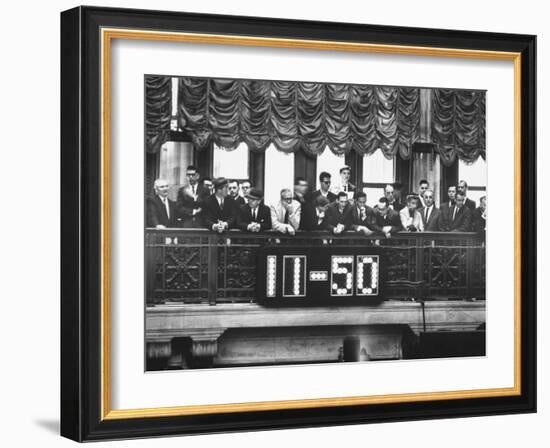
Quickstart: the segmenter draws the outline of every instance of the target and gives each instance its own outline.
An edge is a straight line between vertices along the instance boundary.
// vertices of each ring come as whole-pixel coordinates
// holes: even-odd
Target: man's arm
[[[157,215],[157,209],[153,199],[151,198],[147,198],[146,202],[147,206],[147,227],[155,227],[160,224],[160,222]]]
[[[238,208],[238,211],[236,225],[240,230],[247,230],[250,223],[248,219],[248,211],[245,209],[249,206],[242,206]]]
[[[460,232],[469,232],[471,229],[471,212],[469,208],[464,206],[464,210],[462,219],[459,226],[453,231]]]
[[[409,213],[408,208],[404,207],[399,213],[399,216],[401,223],[402,228],[406,230],[408,226]]]
[[[286,224],[283,223],[279,220],[276,206],[272,206],[270,207],[271,217],[272,227],[273,229],[282,233],[286,233]]]
[[[293,204],[294,208],[292,212],[289,216],[289,222],[295,230],[298,230],[300,227],[301,209],[301,205],[297,200],[295,205],[293,201]]]
[[[205,226],[206,227],[210,230],[212,230],[212,226],[216,223],[217,223],[217,220],[213,213],[210,201],[205,201],[204,205],[203,206],[203,219]]]
[[[235,228],[236,226],[237,220],[237,216],[239,211],[237,202],[234,200],[232,200],[228,203],[230,204],[226,221],[229,229],[231,228]]]
[[[269,207],[260,205],[260,207],[263,207],[265,216],[264,222],[260,223],[260,227],[262,231],[269,230],[272,228],[271,215],[271,213]]]

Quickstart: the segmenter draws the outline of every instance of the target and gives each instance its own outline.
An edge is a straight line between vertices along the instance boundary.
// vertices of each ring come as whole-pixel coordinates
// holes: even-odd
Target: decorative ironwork
[[[394,235],[390,240],[380,237],[364,237],[351,233],[335,236],[320,232],[301,232],[293,237],[270,232],[254,234],[237,231],[231,231],[221,235],[201,229],[169,229],[165,230],[147,229],[146,234],[146,300],[149,305],[168,302],[193,303],[255,302],[257,256],[259,247],[287,245],[298,248],[316,246],[354,247],[375,245],[384,248],[381,262],[383,267],[381,281],[426,281],[425,299],[485,299],[485,248],[483,236],[470,233],[403,233]],[[411,296],[406,288],[391,285],[386,288],[386,299],[401,300]]]

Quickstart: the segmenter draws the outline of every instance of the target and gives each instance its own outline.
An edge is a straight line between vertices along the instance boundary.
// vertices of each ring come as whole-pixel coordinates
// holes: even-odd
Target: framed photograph
[[[79,7],[61,13],[62,323],[61,434],[78,441],[530,412],[536,412],[536,271],[535,36],[103,8]]]

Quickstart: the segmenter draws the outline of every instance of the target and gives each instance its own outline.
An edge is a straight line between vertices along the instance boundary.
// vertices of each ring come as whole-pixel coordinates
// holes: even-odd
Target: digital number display
[[[273,302],[277,299],[288,299],[292,298],[300,300],[327,301],[341,303],[351,299],[361,299],[365,300],[381,296],[380,268],[381,262],[380,248],[374,247],[320,247],[302,248],[298,254],[295,247],[264,247],[260,254],[258,274],[258,295]]]

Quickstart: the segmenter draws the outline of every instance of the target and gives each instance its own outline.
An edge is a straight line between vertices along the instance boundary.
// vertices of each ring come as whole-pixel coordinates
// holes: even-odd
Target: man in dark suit
[[[453,185],[448,187],[448,200],[440,204],[440,231],[449,231],[452,209],[454,208],[456,197],[457,188]]]
[[[355,201],[350,213],[350,225],[353,230],[357,232],[360,232],[367,236],[372,235],[375,231],[375,214],[373,209],[366,205],[367,197],[366,193],[359,191],[355,195]]]
[[[485,233],[486,229],[486,216],[487,212],[486,209],[487,205],[487,201],[486,196],[480,197],[480,206],[474,211],[473,216],[472,230],[478,233]]]
[[[385,197],[380,198],[376,207],[375,208],[375,217],[374,230],[383,233],[388,239],[393,234],[402,230],[401,220],[398,212],[395,210],[389,207],[388,199]]]
[[[317,196],[311,205],[307,206],[302,219],[304,230],[315,231],[328,230],[328,220],[326,211],[330,203],[328,199],[321,195],[322,196]]]
[[[397,212],[398,212],[403,208],[403,204],[400,203],[397,199],[395,193],[395,189],[393,185],[389,184],[387,184],[384,189],[384,195],[387,200],[388,206],[391,209]]]
[[[348,200],[348,193],[341,191],[338,195],[337,201],[331,204],[327,208],[327,229],[334,234],[340,234],[350,227],[350,216],[352,207]]]
[[[448,225],[448,231],[453,232],[467,232],[471,231],[471,227],[472,213],[469,208],[465,204],[465,197],[463,193],[457,191],[456,198],[456,202],[454,206],[451,210],[450,219]]]
[[[176,206],[175,202],[168,199],[169,186],[167,181],[163,179],[156,179],[154,183],[154,190],[155,194],[151,197],[147,198],[146,203],[146,223],[147,227],[154,227],[158,229],[163,229],[169,227],[173,227],[176,220]]]
[[[419,210],[422,216],[424,231],[428,231],[431,232],[436,231],[440,231],[442,227],[442,223],[440,223],[441,215],[440,210],[435,206],[434,201],[434,194],[433,190],[429,189],[424,192],[424,201],[425,205],[423,209]]]
[[[245,201],[243,197],[239,195],[240,187],[239,182],[236,180],[229,180],[228,183],[228,194],[235,202],[238,208],[239,207],[245,204]]]
[[[419,203],[418,210],[425,207],[424,194],[429,188],[429,182],[425,179],[421,179],[419,182],[418,195],[419,199]]]
[[[214,194],[205,199],[203,205],[203,216],[204,222],[207,228],[217,232],[221,233],[235,226],[236,221],[237,209],[235,202],[232,198],[228,196],[228,181],[224,178],[219,178],[214,180]]]
[[[329,203],[336,201],[337,196],[329,190],[331,185],[331,175],[327,172],[321,172],[319,176],[320,188],[317,190],[307,194],[305,198],[306,200],[306,205],[313,206],[313,203],[317,197],[323,196],[327,199]]]
[[[457,193],[460,192],[464,195],[465,199],[465,205],[473,212],[476,208],[476,206],[475,201],[471,200],[472,199],[467,198],[468,185],[467,185],[466,181],[462,180],[458,183],[457,189]]]
[[[188,181],[188,185],[180,188],[177,197],[177,206],[178,216],[181,220],[178,226],[186,228],[196,228],[203,227],[202,216],[202,203],[210,194],[209,190],[203,185],[199,183],[199,173],[194,165],[188,165],[186,173]]]
[[[237,227],[245,231],[258,232],[272,229],[270,208],[262,204],[263,194],[259,189],[252,188],[248,191],[247,198],[247,203],[239,207],[237,219]]]

